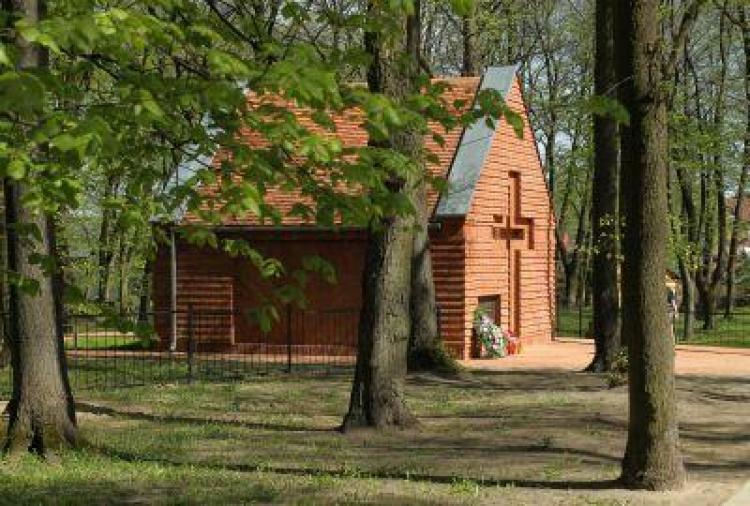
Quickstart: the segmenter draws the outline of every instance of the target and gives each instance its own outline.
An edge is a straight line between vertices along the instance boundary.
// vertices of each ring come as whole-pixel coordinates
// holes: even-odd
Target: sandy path
[[[559,338],[551,343],[526,345],[522,354],[493,360],[469,360],[461,362],[470,369],[515,370],[523,369],[532,370],[548,370],[581,371],[593,358],[593,343],[589,340],[566,338]],[[686,375],[744,377],[750,378],[750,349],[742,349],[687,345],[678,345],[676,352],[676,369],[678,375]]]

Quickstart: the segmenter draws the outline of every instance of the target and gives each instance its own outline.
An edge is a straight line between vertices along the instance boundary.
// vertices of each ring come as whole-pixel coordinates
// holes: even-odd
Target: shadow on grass
[[[334,433],[338,430],[334,428],[329,429],[281,424],[258,423],[243,421],[173,415],[161,416],[141,411],[118,410],[107,406],[97,405],[78,401],[76,405],[76,411],[99,415],[124,418],[133,420],[172,424],[181,424],[198,425],[213,424],[247,429],[268,430],[288,432],[309,432]]]
[[[108,457],[131,463],[141,463],[145,462],[178,468],[185,467],[219,471],[230,471],[248,473],[261,472],[295,476],[322,476],[334,478],[365,479],[398,480],[436,484],[450,485],[468,480],[473,481],[482,486],[499,487],[514,487],[556,490],[606,490],[623,488],[618,480],[563,480],[497,479],[488,478],[476,479],[464,476],[415,473],[404,471],[363,471],[348,469],[325,469],[305,467],[294,467],[274,466],[266,464],[237,464],[225,463],[219,464],[147,457],[136,453],[126,452],[108,447],[91,445],[90,449]]]
[[[462,389],[504,391],[514,391],[522,388],[524,392],[548,392],[554,389],[557,392],[597,392],[610,390],[603,375],[580,372],[544,370],[512,370],[502,371],[482,369],[476,369],[468,373],[449,378],[432,375],[414,374],[409,376],[408,381],[410,385],[427,387],[434,386]],[[582,379],[586,380],[589,384],[581,384]],[[575,378],[576,382],[568,381]]]

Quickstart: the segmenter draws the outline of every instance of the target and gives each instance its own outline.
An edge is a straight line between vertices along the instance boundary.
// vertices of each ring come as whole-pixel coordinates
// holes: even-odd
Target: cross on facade
[[[494,216],[496,225],[493,231],[493,236],[497,239],[504,242],[508,264],[508,311],[503,312],[509,316],[508,324],[511,331],[518,334],[520,329],[521,279],[521,271],[522,251],[534,250],[534,218],[523,217],[521,211],[521,178],[518,172],[510,171],[508,181],[508,189],[507,214]]]

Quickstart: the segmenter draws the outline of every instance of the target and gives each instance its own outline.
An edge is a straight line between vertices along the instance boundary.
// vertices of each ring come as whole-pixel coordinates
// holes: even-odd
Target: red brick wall
[[[307,286],[307,313],[304,318],[298,315],[292,317],[292,330],[296,344],[321,344],[332,334],[351,336],[355,345],[358,310],[361,306],[361,278],[364,256],[365,241],[363,233],[350,233],[343,236],[321,233],[289,233],[245,235],[252,245],[267,256],[279,259],[289,271],[299,267],[302,257],[315,254],[325,258],[336,267],[337,284],[332,286],[319,279],[313,279]],[[199,315],[202,309],[217,310],[232,308],[236,310],[249,309],[257,305],[275,284],[261,278],[249,260],[230,256],[217,250],[180,243],[178,251],[178,333],[180,349],[184,347],[187,324],[185,314],[189,304],[193,304]],[[449,220],[443,223],[441,230],[432,232],[432,248],[438,304],[441,310],[441,328],[443,337],[450,350],[460,357],[466,356],[467,344],[464,331],[464,242],[461,220]],[[199,316],[193,325],[200,327],[202,343],[205,333],[216,343],[241,346],[245,343],[262,342],[282,345],[286,339],[287,323],[285,311],[281,308],[280,320],[267,335],[248,319],[236,314],[230,322],[230,316]],[[170,287],[169,246],[163,246],[158,250],[154,272],[154,302],[156,311],[168,311],[170,303],[169,292]],[[170,319],[164,316],[156,319],[157,330],[165,344],[169,342]],[[317,311],[344,310],[338,315],[317,316]],[[227,290],[226,280],[231,280],[231,290]],[[210,326],[218,326],[220,330],[210,330]]]
[[[193,324],[201,329],[201,343],[208,341],[228,347],[257,343],[285,344],[287,337],[287,312],[284,306],[278,308],[280,319],[267,334],[263,333],[255,320],[245,315],[247,311],[256,308],[267,299],[273,288],[289,282],[288,278],[264,279],[250,260],[242,257],[234,257],[209,247],[199,247],[180,242],[178,248],[178,330],[180,347],[184,346],[187,324],[185,314],[191,303],[197,316]],[[306,286],[306,305],[304,310],[293,309],[291,323],[296,345],[324,344],[329,341],[347,341],[352,345],[356,343],[356,325],[361,299],[360,281],[364,256],[364,238],[362,233],[325,234],[312,232],[292,233],[264,233],[241,236],[266,257],[281,261],[288,275],[301,268],[303,259],[312,255],[323,257],[336,267],[337,284],[331,285],[316,275],[309,276]],[[154,272],[154,306],[157,311],[168,311],[170,307],[170,287],[169,246],[163,246],[158,250]],[[170,318],[158,317],[156,321],[157,331],[165,344],[170,341]],[[224,329],[222,337],[219,330],[208,330],[211,326]],[[233,310],[233,315],[215,314]]]
[[[522,113],[524,124],[523,138],[519,138],[507,122],[502,123],[496,135],[472,201],[472,206],[465,225],[466,245],[466,280],[464,326],[467,336],[471,332],[478,297],[500,295],[502,307],[502,324],[517,333],[524,342],[551,340],[554,311],[554,223],[546,184],[517,78],[507,99],[508,104],[517,112]],[[506,240],[502,237],[510,212],[509,206],[514,204],[514,197],[511,193],[510,172],[515,172],[520,182],[520,217],[533,222],[532,248],[527,244],[519,249],[520,267],[517,291],[519,307],[510,307],[512,281]],[[512,319],[513,311],[518,311],[518,320]],[[528,242],[529,229],[525,234]]]
[[[443,339],[449,349],[457,356],[461,358],[467,357],[468,346],[464,329],[465,297],[465,280],[464,276],[465,260],[465,242],[463,224],[463,219],[447,219],[442,222],[440,230],[431,233],[431,251],[437,302],[440,309],[440,327]]]

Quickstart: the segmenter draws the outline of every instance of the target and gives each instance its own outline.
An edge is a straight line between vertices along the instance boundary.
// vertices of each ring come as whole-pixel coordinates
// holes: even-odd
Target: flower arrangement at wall
[[[518,338],[512,334],[509,330],[504,329],[493,321],[488,315],[478,312],[476,318],[475,329],[480,347],[480,357],[487,358],[496,358],[520,353],[521,349],[521,344]]]

